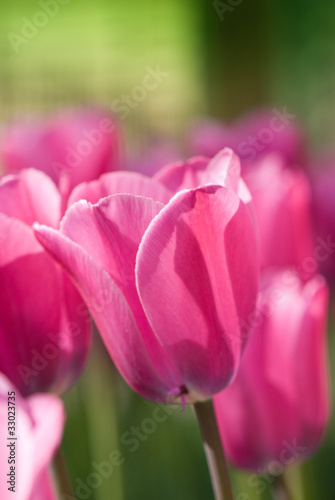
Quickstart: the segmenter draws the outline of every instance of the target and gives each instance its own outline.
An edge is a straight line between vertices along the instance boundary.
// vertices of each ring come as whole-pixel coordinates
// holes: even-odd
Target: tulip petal
[[[83,201],[77,203],[69,209],[62,225],[62,229],[66,235],[42,226],[35,225],[36,234],[39,240],[50,253],[59,261],[75,283],[86,303],[96,323],[109,352],[122,375],[133,389],[149,399],[155,400],[165,398],[171,388],[179,383],[169,364],[165,354],[154,359],[154,364],[149,354],[162,350],[150,329],[133,293],[134,285],[131,278],[131,272],[127,266],[127,257],[135,262],[136,246],[129,235],[135,239],[140,236],[142,220],[136,217],[139,203],[143,205],[142,216],[152,218],[153,214],[161,209],[161,205],[149,199],[124,195],[116,195],[104,200],[96,206],[91,206]],[[122,230],[127,229],[126,221],[131,223],[135,231],[124,234]]]
[[[6,176],[0,180],[0,212],[24,222],[30,226],[36,221],[57,228],[60,216],[60,196],[54,183],[43,173],[37,170],[31,169],[27,169],[14,176]]]
[[[230,148],[225,148],[218,152],[210,161],[206,170],[206,177],[208,177],[207,183],[209,182],[221,185],[231,189],[236,193],[238,193],[240,179],[241,167],[239,158]]]
[[[108,173],[103,175],[97,180],[80,184],[72,192],[69,199],[68,207],[79,200],[83,199],[95,204],[101,199],[110,195],[121,193],[138,195],[151,198],[162,203],[166,204],[173,194],[161,183],[153,179],[139,173],[133,172],[125,172],[121,171]]]
[[[34,445],[35,449],[34,456],[34,468],[36,474],[40,474],[51,461],[61,441],[65,422],[65,414],[62,402],[58,397],[50,394],[35,394],[29,398],[30,415],[34,423],[33,433]]]
[[[209,160],[204,157],[194,157],[185,162],[179,162],[168,165],[155,174],[153,178],[161,183],[174,193],[184,189],[195,188],[203,183],[202,181],[203,177],[203,173],[207,167]]]
[[[44,250],[35,238],[31,229],[22,222],[0,214],[0,233],[6,235],[2,242],[0,256],[0,304],[0,338],[2,346],[0,353],[0,368],[15,384],[26,395],[36,391],[54,390],[60,392],[68,388],[78,376],[86,359],[90,341],[90,325],[83,313],[82,302],[76,290],[54,261]]]
[[[36,500],[42,496],[36,496],[37,486],[43,486],[42,491],[48,492],[48,496],[43,497],[50,500],[55,498],[52,493],[50,480],[47,476],[47,468],[55,451],[60,444],[64,423],[65,416],[62,401],[53,395],[37,395],[24,399],[16,388],[4,375],[0,373],[0,431],[1,441],[6,442],[9,447],[5,446],[0,449],[0,465],[2,471],[9,471],[8,459],[11,445],[15,456],[15,494],[7,489],[8,485],[5,481],[1,481],[0,486],[1,499],[13,498]],[[8,435],[8,410],[10,406],[15,414],[14,435]],[[15,406],[7,403],[15,403]]]
[[[57,498],[53,483],[50,472],[49,472],[47,467],[40,474],[34,485],[32,493],[29,500],[57,500]]]
[[[40,254],[44,250],[34,237],[34,236],[30,227],[29,227],[24,223],[19,220],[13,219],[4,214],[0,213],[0,239],[1,243],[0,250],[0,266],[4,266],[26,255]]]
[[[240,162],[238,157],[230,148],[225,148],[218,152],[215,157],[210,160],[204,157],[195,157],[185,162],[176,163],[169,165],[157,173],[154,178],[174,192],[177,192],[186,189],[193,189],[205,184],[217,184],[231,189],[237,194],[240,175]]]
[[[240,320],[246,321],[254,307],[257,293],[258,277],[257,255],[254,226],[247,209],[233,191],[217,186],[208,186],[177,194],[152,222],[145,234],[139,248],[135,271],[138,290],[145,312],[154,331],[171,358],[179,368],[188,390],[208,397],[226,386],[235,374],[245,339],[241,336]]]

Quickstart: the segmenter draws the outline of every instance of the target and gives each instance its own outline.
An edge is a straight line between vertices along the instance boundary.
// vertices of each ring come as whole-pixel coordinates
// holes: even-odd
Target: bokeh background
[[[0,22],[0,123],[9,123],[31,114],[50,115],[66,107],[98,105],[111,110],[114,101],[141,84],[149,65],[169,74],[161,83],[121,121],[126,146],[133,155],[145,154],[153,140],[166,142],[183,151],[185,132],[196,117],[209,116],[229,121],[256,107],[268,106],[287,110],[297,115],[305,128],[311,151],[332,149],[335,138],[335,5],[330,2],[275,0],[243,0],[220,16],[212,2],[207,0],[127,0],[73,0],[52,2],[54,12],[41,27],[29,28],[29,24],[47,1],[25,0],[2,0]],[[152,430],[146,419],[151,418],[155,406],[134,394],[119,377],[97,336],[89,365],[80,383],[65,396],[68,417],[64,440],[64,452],[68,461],[73,485],[87,484],[88,475],[96,470],[94,464],[107,460],[113,450],[119,450],[125,460],[100,485],[80,490],[91,500],[212,499],[212,494],[199,432],[191,408],[181,412],[177,408]],[[303,491],[306,499],[334,500],[335,496],[333,473],[335,458],[335,434],[331,423],[325,442],[315,458],[301,468],[295,467],[290,470],[292,487],[298,500]],[[261,498],[249,475],[233,472],[239,500]],[[138,447],[124,444],[124,434],[144,425],[151,432],[138,439]],[[268,498],[269,479],[264,477],[262,498]],[[331,356],[335,361],[332,336],[330,327]]]

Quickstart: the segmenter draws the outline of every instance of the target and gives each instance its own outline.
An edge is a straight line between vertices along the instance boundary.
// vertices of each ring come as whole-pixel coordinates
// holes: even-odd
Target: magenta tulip
[[[57,228],[60,216],[60,196],[53,182],[43,173],[32,169],[28,169],[15,176],[6,176],[0,182],[0,236],[1,240],[0,261],[0,344],[0,368],[20,390],[25,396],[35,392],[53,391],[62,392],[70,387],[79,377],[88,353],[90,342],[89,314],[78,293],[66,275],[37,241],[31,227],[35,221]]]
[[[65,417],[62,401],[53,395],[45,395],[37,394],[23,399],[16,387],[12,385],[4,375],[0,373],[0,435],[2,445],[0,449],[0,466],[3,476],[0,486],[0,495],[2,500],[9,500],[13,498],[20,500],[56,500],[48,469],[51,460],[61,441]],[[11,418],[15,414],[15,421]]]
[[[286,167],[284,161],[281,156],[272,154],[265,157],[245,172],[244,177],[252,196],[259,227],[260,241],[261,267],[280,266],[280,267],[293,266],[297,267],[302,278],[309,279],[318,271],[318,265],[314,257],[314,246],[312,226],[311,203],[311,188],[307,177],[300,169],[292,170]]]
[[[224,147],[230,147],[239,155],[243,166],[251,163],[270,152],[279,152],[288,164],[302,164],[305,157],[304,136],[296,122],[296,117],[285,108],[281,110],[274,108],[257,110],[239,119],[231,125],[208,119],[200,121],[191,128],[189,141],[192,154],[199,154],[211,157]]]
[[[298,460],[303,460],[316,450],[319,445],[329,417],[329,402],[328,375],[326,351],[326,326],[328,291],[323,278],[318,275],[304,285],[293,271],[282,271],[267,278],[262,287],[257,313],[249,318],[249,324],[254,328],[237,376],[233,384],[214,398],[217,419],[225,449],[230,460],[235,466],[256,471],[277,474],[283,471],[284,467]]]
[[[124,180],[123,189],[128,182],[130,194],[118,194],[104,198],[94,205],[86,201],[79,201],[69,208],[58,231],[44,226],[35,225],[37,238],[70,275],[87,304],[115,364],[132,388],[148,399],[165,401],[178,400],[192,402],[207,399],[230,383],[236,372],[245,341],[240,325],[253,311],[258,289],[258,270],[256,232],[250,209],[241,199],[250,200],[245,186],[238,181],[238,159],[229,151],[225,151],[210,163],[211,172],[206,180],[206,168],[202,164],[192,178],[198,188],[181,190],[169,201],[171,195],[157,179],[146,180],[137,173],[133,187],[129,182],[131,176]],[[179,174],[174,182],[175,186],[186,181],[185,172],[191,170],[192,160]],[[97,183],[91,195],[99,197],[106,187],[106,178],[101,184]],[[133,192],[142,188],[151,189],[151,197],[139,196]],[[210,182],[216,176],[223,184]],[[202,178],[202,185],[194,181],[195,177]]]
[[[81,182],[93,180],[99,177],[102,173],[119,168],[119,139],[114,119],[108,113],[97,110],[82,110],[64,113],[48,122],[20,124],[8,127],[3,134],[0,147],[0,155],[5,174],[16,173],[23,169],[33,167],[46,173],[59,187],[65,203],[73,187]]]

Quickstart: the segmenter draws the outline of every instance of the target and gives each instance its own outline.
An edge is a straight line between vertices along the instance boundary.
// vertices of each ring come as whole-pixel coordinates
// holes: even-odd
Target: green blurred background
[[[30,113],[51,114],[62,107],[98,104],[110,109],[114,100],[141,84],[147,67],[157,67],[170,74],[121,122],[129,147],[144,152],[152,136],[165,137],[180,144],[185,131],[194,118],[204,115],[231,120],[254,107],[268,105],[281,109],[286,106],[289,111],[299,116],[307,129],[311,147],[321,148],[332,145],[335,133],[335,4],[328,2],[276,0],[244,0],[224,13],[221,20],[212,2],[204,0],[135,1],[105,0],[51,0],[55,15],[37,16],[43,2],[32,0],[2,0],[0,22],[0,122],[7,123]],[[64,440],[64,451],[69,463],[73,485],[82,484],[95,469],[93,463],[105,462],[113,450],[119,450],[125,461],[96,487],[90,487],[85,497],[94,500],[213,499],[199,432],[191,409],[174,411],[139,443],[138,449],[132,452],[122,441],[122,435],[152,417],[155,406],[134,394],[118,376],[97,338],[89,365],[79,384],[65,396],[68,418]],[[297,500],[303,491],[307,499],[335,500],[335,487],[332,476],[335,459],[335,435],[331,424],[327,439],[316,457],[301,469],[293,468],[290,473]],[[234,473],[237,500],[258,499],[256,488],[251,486],[248,474]],[[39,19],[41,26],[29,31],[27,23]]]

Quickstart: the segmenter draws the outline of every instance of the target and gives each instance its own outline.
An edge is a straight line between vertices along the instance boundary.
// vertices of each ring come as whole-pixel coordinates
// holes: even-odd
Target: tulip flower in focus
[[[310,279],[318,270],[317,260],[313,258],[314,252],[311,206],[311,190],[308,178],[303,171],[297,169],[293,170],[285,166],[285,162],[281,156],[274,154],[266,156],[254,164],[252,168],[246,169],[243,177],[252,195],[254,205],[259,227],[261,268],[276,266],[282,267],[291,266],[297,266],[300,276],[305,279]]]
[[[80,186],[75,194],[80,198],[86,195],[94,202],[103,196],[95,205],[82,200],[69,207],[59,231],[35,224],[36,233],[39,240],[69,274],[88,306],[112,358],[129,385],[141,395],[151,400],[191,402],[205,400],[228,385],[236,373],[245,342],[239,324],[253,312],[258,290],[258,267],[255,223],[249,206],[250,195],[239,177],[239,160],[231,151],[225,150],[212,160],[197,159],[167,168],[160,177],[165,183],[134,173],[105,174],[99,181]],[[106,195],[118,189],[120,194]]]
[[[31,225],[36,221],[54,228],[59,225],[61,198],[53,182],[44,173],[31,169],[27,169],[14,176],[4,176],[0,182],[0,329],[0,370],[16,385],[24,396],[37,392],[51,391],[62,392],[68,389],[78,378],[82,370],[88,353],[90,342],[90,329],[89,314],[78,293],[63,271],[45,251],[35,238]]]
[[[57,184],[62,194],[65,204],[72,188],[81,182],[93,180],[99,177],[102,173],[119,168],[119,138],[114,119],[108,113],[97,110],[81,110],[64,113],[48,122],[12,125],[3,131],[0,147],[0,156],[5,174],[16,173],[23,169],[30,168],[35,168],[44,172]]]
[[[190,149],[192,153],[211,157],[224,147],[230,147],[239,155],[243,167],[251,164],[265,155],[274,152],[280,153],[288,165],[301,164],[305,161],[305,153],[304,136],[296,122],[296,116],[285,109],[274,108],[270,109],[259,110],[242,117],[232,124],[228,125],[209,119],[197,122],[191,129],[189,137]]]
[[[216,415],[222,439],[228,458],[235,466],[259,472],[278,473],[278,467],[282,468],[298,460],[303,460],[315,451],[319,445],[329,417],[329,401],[328,374],[326,350],[326,326],[328,291],[324,279],[319,275],[304,284],[293,271],[282,271],[264,278],[257,313],[249,320],[254,327],[237,376],[232,385],[214,398]],[[277,470],[272,470],[273,462]]]
[[[26,399],[22,398],[18,390],[4,375],[0,373],[0,435],[2,445],[0,449],[0,468],[2,472],[2,480],[0,484],[0,495],[2,500],[9,500],[13,498],[17,500],[56,500],[56,497],[48,468],[53,456],[61,441],[65,417],[62,401],[53,395],[36,394]],[[15,414],[15,424],[13,427],[8,419],[10,408]]]

